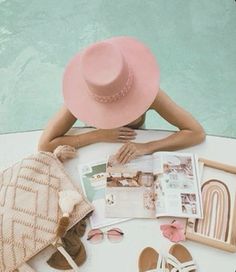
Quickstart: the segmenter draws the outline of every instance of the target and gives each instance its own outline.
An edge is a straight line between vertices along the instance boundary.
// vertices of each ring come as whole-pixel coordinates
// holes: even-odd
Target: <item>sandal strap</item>
[[[173,266],[171,272],[189,272],[195,270],[197,268],[193,260],[192,260],[182,263],[175,257],[173,255],[169,254],[167,258],[167,263]]]
[[[166,267],[165,269],[157,269],[147,270],[144,272],[167,272],[168,271]]]
[[[163,257],[160,253],[159,255],[157,267],[158,270],[159,268],[158,272],[167,272],[168,270],[166,267],[166,261],[165,257]]]
[[[163,258],[161,254],[159,254],[157,266],[157,268],[145,271],[148,272],[169,272],[169,271],[166,267],[166,262],[164,256]]]
[[[77,265],[72,258],[62,246],[58,246],[57,248],[60,253],[65,257],[69,264],[72,268],[74,271],[74,272],[78,272],[79,270],[78,266]]]
[[[17,271],[22,272],[36,272],[32,267],[31,269],[31,265],[30,267],[27,263],[23,263],[20,267],[18,267]]]

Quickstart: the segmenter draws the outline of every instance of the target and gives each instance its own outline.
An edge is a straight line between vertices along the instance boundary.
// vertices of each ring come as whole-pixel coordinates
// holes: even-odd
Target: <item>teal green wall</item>
[[[134,36],[148,44],[156,56],[161,68],[161,86],[174,100],[193,114],[203,125],[208,134],[232,136],[236,137],[236,15],[236,2],[232,0],[157,0],[153,1],[127,0],[99,0],[93,1],[73,0],[0,0],[0,133],[43,128],[50,117],[62,105],[61,82],[64,67],[68,60],[78,51],[94,41],[117,35],[129,35]],[[154,114],[149,112],[147,123],[147,128],[172,128]]]

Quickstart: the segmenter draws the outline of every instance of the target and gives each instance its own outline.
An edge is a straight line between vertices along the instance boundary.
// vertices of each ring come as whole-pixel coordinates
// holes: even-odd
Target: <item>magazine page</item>
[[[161,152],[162,159],[163,165],[163,173],[159,175],[155,184],[156,200],[156,216],[173,216],[191,218],[202,218],[202,204],[200,185],[198,170],[198,162],[196,156],[192,154],[171,152]]]
[[[107,218],[105,215],[105,195],[106,179],[108,174],[106,172],[106,162],[102,162],[98,163],[83,164],[78,166],[80,175],[80,180],[81,186],[85,195],[86,195],[88,199],[93,205],[95,209],[91,216],[89,217],[91,228],[98,228],[117,223],[128,219],[118,218]]]
[[[156,177],[153,173],[153,156],[144,156],[129,163],[122,165],[117,163],[114,156],[111,156],[108,161],[107,168],[108,177],[107,175],[106,194],[106,215],[109,217],[124,217],[147,218],[155,218],[155,199],[154,186]]]
[[[153,163],[152,168],[153,168],[153,172],[155,175],[163,173],[163,163],[162,159],[163,160],[162,156],[160,152],[155,152],[157,153],[153,153],[152,156]]]
[[[117,173],[128,172],[126,173],[133,172],[141,171],[146,172],[153,172],[153,155],[148,155],[140,157],[131,161],[131,162],[124,164],[119,164],[116,159],[115,155],[111,155],[108,159],[107,166],[107,172]]]

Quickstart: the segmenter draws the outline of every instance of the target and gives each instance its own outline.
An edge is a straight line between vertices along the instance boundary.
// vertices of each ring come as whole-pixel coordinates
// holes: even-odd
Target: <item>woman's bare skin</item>
[[[163,139],[144,143],[135,143],[136,133],[134,129],[141,125],[145,120],[145,113],[133,122],[123,127],[114,129],[98,129],[78,135],[66,135],[66,134],[77,120],[64,105],[60,110],[48,123],[40,139],[38,149],[45,151],[53,151],[58,145],[69,145],[77,148],[99,142],[119,142],[124,143],[117,154],[117,158],[120,163],[125,163],[141,155],[150,154],[156,151],[167,151],[176,150],[192,146],[201,143],[205,138],[205,133],[203,128],[193,116],[175,103],[164,91],[160,90],[159,91],[153,103],[149,109],[155,110],[165,120],[180,130]]]

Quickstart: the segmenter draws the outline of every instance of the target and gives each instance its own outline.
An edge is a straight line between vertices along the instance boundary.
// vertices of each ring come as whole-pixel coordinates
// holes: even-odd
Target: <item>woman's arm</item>
[[[62,145],[68,145],[72,146],[76,148],[81,147],[98,142],[126,142],[135,139],[136,134],[134,130],[124,127],[116,129],[108,130],[97,129],[86,133],[82,133],[77,135],[65,135],[77,120],[64,105],[59,111],[49,122],[40,138],[39,142],[38,149],[42,151],[53,151],[57,146]]]
[[[205,134],[204,130],[200,124],[194,119],[192,115],[183,109],[175,103],[161,90],[159,90],[158,94],[153,103],[150,109],[154,109],[158,114],[171,124],[178,128],[180,130],[173,134],[163,139],[150,142],[143,144],[130,142],[123,145],[120,149],[117,154],[117,158],[120,163],[125,163],[141,155],[150,154],[156,151],[171,151],[181,149],[195,145],[201,143],[205,138]]]
[[[174,150],[181,149],[195,145],[201,143],[205,138],[205,134],[204,130],[197,120],[189,113],[179,106],[173,101],[171,99],[166,93],[160,90],[158,94],[151,107],[153,109],[162,117],[171,124],[178,128],[179,131],[161,140],[150,142],[149,141],[148,146],[149,154],[158,150]]]
[[[72,146],[76,148],[80,145],[81,146],[95,142],[96,134],[97,132],[95,131],[78,135],[65,135],[77,120],[64,105],[49,122],[40,138],[39,142],[38,149],[44,151],[53,151],[57,146],[62,145],[68,145]]]

